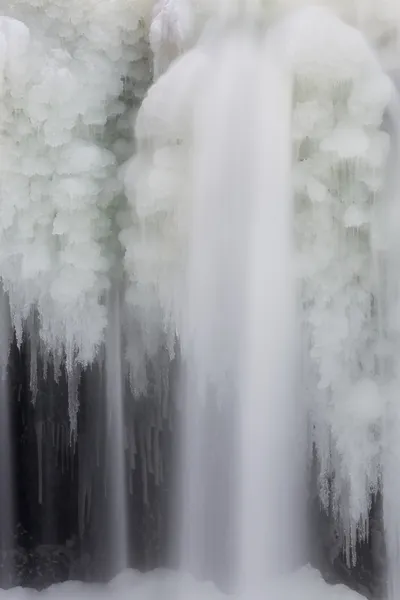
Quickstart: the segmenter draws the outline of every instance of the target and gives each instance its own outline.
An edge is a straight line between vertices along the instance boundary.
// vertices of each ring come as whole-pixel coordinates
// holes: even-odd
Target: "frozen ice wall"
[[[381,417],[385,409],[385,397],[381,387],[382,377],[379,367],[382,350],[379,334],[379,311],[382,306],[376,224],[385,189],[385,175],[390,143],[388,134],[382,130],[383,115],[394,94],[393,86],[360,33],[342,23],[323,9],[311,9],[287,20],[286,47],[296,66],[297,78],[294,113],[294,140],[297,163],[294,172],[296,223],[295,230],[298,252],[298,274],[301,285],[304,369],[303,378],[314,426],[312,440],[316,445],[321,467],[320,493],[323,504],[332,507],[342,522],[348,553],[355,548],[356,537],[367,535],[370,493],[378,488],[380,481]]]
[[[119,347],[121,320],[106,303],[112,276],[117,290],[122,286],[121,250],[118,243],[118,212],[125,206],[122,185],[118,178],[119,163],[133,151],[128,119],[143,97],[151,78],[147,32],[150,13],[150,2],[106,1],[1,1],[0,6],[0,145],[2,155],[0,170],[0,277],[10,304],[12,322],[19,345],[28,338],[30,349],[30,381],[33,403],[36,398],[38,381],[47,376],[36,372],[41,365],[47,373],[47,363],[51,361],[56,378],[65,365],[69,385],[68,398],[71,432],[62,438],[63,452],[69,456],[68,442],[77,432],[79,378],[82,368],[95,360],[104,342],[107,323],[115,330],[107,338],[108,428],[107,448],[112,487],[109,493],[112,510],[109,542],[113,559],[109,569],[115,574],[127,565],[127,541],[125,495],[125,443],[122,408],[123,398],[123,355]],[[1,547],[10,551],[13,546],[10,434],[8,420],[7,383],[2,365],[1,384],[1,457],[0,464],[2,492]],[[39,422],[37,428],[39,497],[42,502],[43,460],[43,423]],[[83,474],[81,513],[85,511],[85,493],[90,487],[90,476]],[[1,340],[2,351],[6,356],[13,335]],[[99,392],[95,385],[89,393]]]
[[[35,3],[22,1],[0,2],[1,24],[1,127],[0,142],[3,152],[0,170],[1,193],[0,274],[10,298],[13,323],[20,343],[25,320],[37,310],[41,338],[31,339],[33,355],[39,344],[47,354],[60,357],[66,352],[67,369],[71,372],[74,365],[91,362],[103,338],[106,321],[105,294],[109,286],[108,272],[114,262],[114,205],[122,188],[117,176],[118,157],[108,136],[108,124],[123,116],[127,108],[121,100],[125,82],[129,80],[139,98],[143,95],[150,77],[147,61],[148,48],[145,38],[145,24],[148,13],[148,3],[115,2],[111,11],[107,2],[63,2],[49,1]],[[76,408],[71,408],[72,423],[76,422]]]

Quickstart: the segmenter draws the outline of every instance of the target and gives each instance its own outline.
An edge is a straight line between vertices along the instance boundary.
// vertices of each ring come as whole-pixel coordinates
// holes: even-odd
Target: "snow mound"
[[[0,590],[0,600],[31,600],[35,599],[52,600],[95,600],[96,598],[128,600],[133,596],[139,600],[152,600],[158,597],[164,597],[173,600],[234,600],[235,596],[228,596],[222,593],[210,582],[198,582],[190,576],[160,569],[159,570],[143,574],[130,570],[125,571],[119,575],[107,585],[86,584],[79,582],[70,582],[54,585],[41,592],[20,588],[16,588],[9,590]],[[266,584],[265,589],[259,597],[267,597],[271,600],[361,600],[361,596],[342,585],[330,586],[323,581],[319,573],[309,567],[305,567],[285,580],[271,584]],[[251,599],[246,595],[247,600]]]

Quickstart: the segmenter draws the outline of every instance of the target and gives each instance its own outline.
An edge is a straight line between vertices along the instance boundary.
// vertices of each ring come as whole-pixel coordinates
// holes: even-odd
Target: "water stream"
[[[303,500],[299,485],[300,462],[292,458],[306,452],[295,435],[301,421],[301,398],[296,398],[296,296],[293,269],[291,172],[291,77],[274,54],[274,47],[268,37],[258,34],[250,27],[225,33],[213,48],[213,63],[195,105],[194,122],[192,198],[193,209],[187,277],[188,285],[185,328],[182,335],[182,353],[186,369],[183,418],[184,438],[182,452],[186,458],[185,497],[181,535],[182,564],[204,577],[208,574],[205,563],[213,543],[230,555],[223,563],[231,561],[229,586],[237,590],[260,592],[267,578],[274,577],[292,567],[300,546],[300,528],[295,525],[301,520]],[[232,471],[233,489],[212,493],[222,472],[210,476],[214,463],[205,450],[212,442],[212,430],[204,415],[210,405],[231,416],[233,423],[230,440],[232,457],[224,465]],[[229,525],[223,530],[209,514],[218,514],[221,503],[229,517]],[[214,442],[215,454],[227,441],[221,437]],[[225,546],[217,537],[225,535]]]

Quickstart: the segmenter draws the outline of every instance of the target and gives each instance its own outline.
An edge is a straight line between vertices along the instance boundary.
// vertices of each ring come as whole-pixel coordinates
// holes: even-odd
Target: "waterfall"
[[[306,560],[305,509],[310,471],[321,509],[337,534],[338,553],[353,574],[369,540],[375,496],[382,498],[386,551],[389,600],[400,597],[400,416],[398,397],[400,383],[399,168],[400,112],[391,74],[399,73],[400,8],[395,0],[317,0],[247,0],[0,0],[0,284],[5,293],[0,296],[0,554],[5,563],[23,512],[44,516],[35,543],[75,544],[69,540],[79,532],[79,550],[91,552],[104,538],[110,558],[104,577],[123,571],[140,554],[141,569],[167,560],[162,531],[168,504],[173,504],[173,559],[183,568],[226,589],[256,598],[267,585]],[[62,495],[77,497],[70,524],[57,504]],[[13,441],[10,387],[16,390],[19,438]],[[25,471],[14,490],[14,450]],[[11,343],[23,375],[7,363]],[[37,488],[37,506],[30,507],[28,490]],[[178,479],[172,503],[170,478]],[[178,391],[169,385],[178,371]],[[176,464],[169,458],[178,444]],[[10,578],[14,567],[4,564]]]
[[[251,118],[251,140],[239,139],[239,145],[250,163],[247,176],[245,167],[239,171],[242,185],[237,188],[249,213],[245,264],[243,330],[239,340],[238,449],[239,487],[237,491],[239,531],[237,541],[239,552],[239,574],[244,590],[256,585],[260,594],[267,577],[285,573],[300,559],[305,540],[300,538],[300,522],[304,514],[304,499],[300,483],[306,472],[301,467],[305,454],[305,445],[301,444],[302,428],[305,424],[305,405],[296,385],[297,335],[293,229],[293,199],[291,177],[291,114],[292,88],[289,74],[285,73],[268,37],[254,61],[253,86],[249,88],[253,104],[240,112],[239,120]]]
[[[245,591],[255,587],[260,591],[265,579],[291,568],[299,545],[299,524],[304,500],[298,483],[300,462],[292,457],[305,453],[305,447],[296,443],[296,429],[304,420],[304,412],[297,410],[302,400],[295,395],[296,363],[295,283],[293,274],[291,171],[291,79],[275,54],[272,42],[246,28],[225,33],[213,49],[213,62],[195,104],[192,155],[192,213],[187,274],[187,301],[181,341],[185,372],[182,413],[184,434],[182,452],[187,466],[182,481],[184,501],[181,529],[181,553],[183,565],[203,577],[209,574],[206,563],[214,543],[222,553],[230,552],[230,586]],[[219,472],[215,465],[227,439],[220,435],[215,440],[206,415],[210,405],[232,419],[229,446],[232,455]],[[223,468],[233,470],[231,490],[219,487]],[[230,521],[223,530],[217,516],[223,505]],[[225,545],[218,537],[225,536]]]

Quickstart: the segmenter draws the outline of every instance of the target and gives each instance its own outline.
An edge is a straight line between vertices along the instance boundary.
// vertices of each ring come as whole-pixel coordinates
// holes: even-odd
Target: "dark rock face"
[[[331,584],[342,583],[371,600],[386,599],[385,568],[385,548],[383,530],[382,500],[381,495],[377,494],[372,503],[369,522],[370,528],[368,539],[357,543],[357,563],[350,566],[346,556],[342,537],[335,519],[331,514],[327,514],[316,497],[310,498],[309,509],[310,555],[310,563],[319,570],[326,581]]]
[[[46,378],[39,378],[37,395],[34,404],[29,385],[29,364],[26,344],[19,351],[14,344],[11,352],[9,369],[10,393],[9,403],[12,416],[12,442],[14,485],[14,546],[0,551],[0,587],[22,585],[40,589],[53,583],[73,579],[88,581],[101,581],[109,579],[107,537],[108,511],[106,471],[106,433],[104,397],[101,392],[101,372],[88,371],[82,375],[79,394],[80,404],[77,439],[70,437],[67,387],[65,377],[61,376],[57,384],[54,380],[53,373],[49,372]],[[172,412],[164,410],[163,416],[150,390],[149,398],[138,401],[128,398],[125,419],[136,441],[132,457],[127,457],[126,471],[128,494],[130,566],[144,571],[166,564],[168,531],[168,506],[172,444],[171,430]]]
[[[14,547],[0,552],[0,587],[19,585],[40,589],[54,583],[72,579],[87,581],[105,581],[112,575],[108,569],[107,527],[108,503],[107,499],[105,407],[100,371],[93,370],[83,373],[80,386],[80,406],[77,440],[70,440],[67,387],[63,377],[56,383],[51,373],[40,379],[34,407],[29,386],[28,350],[24,347],[19,351],[14,345],[10,359],[10,375],[15,491]],[[168,398],[162,411],[155,391],[150,388],[148,398],[138,401],[128,398],[125,413],[126,428],[134,442],[128,444],[126,472],[128,495],[130,566],[142,570],[171,565],[168,561],[173,474],[171,469],[175,438],[173,434],[176,415]],[[382,522],[382,499],[378,494],[371,507],[369,540],[358,546],[358,559],[355,568],[347,565],[340,536],[334,518],[322,511],[318,498],[310,491],[309,512],[310,562],[319,569],[328,583],[344,583],[369,598],[383,598],[385,593],[384,578],[385,553]]]

